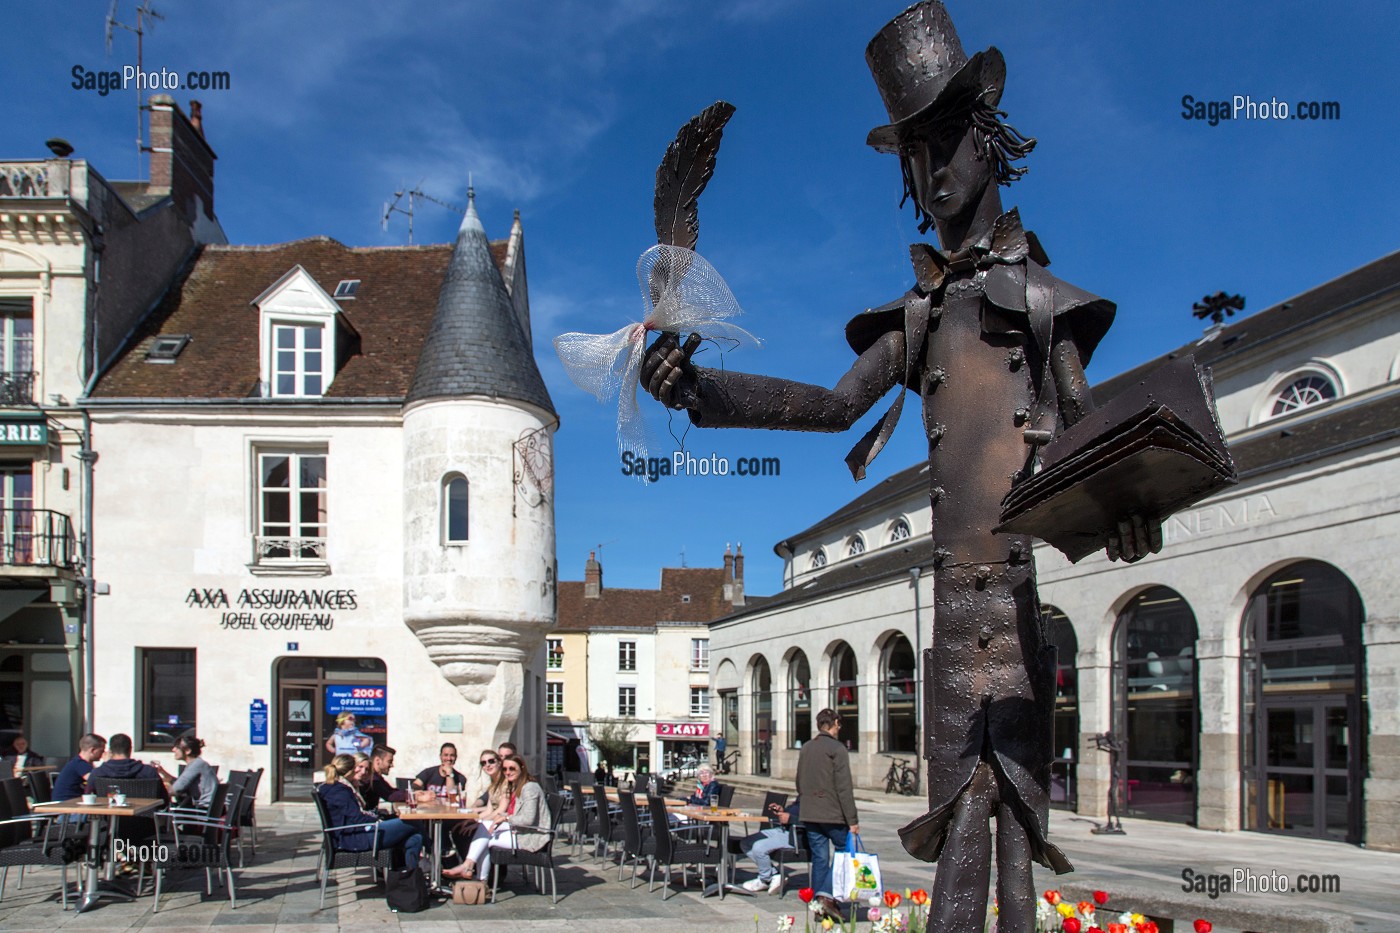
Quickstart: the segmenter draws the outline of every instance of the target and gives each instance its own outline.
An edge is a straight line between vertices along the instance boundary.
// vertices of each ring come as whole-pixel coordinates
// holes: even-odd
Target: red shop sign
[[[687,738],[704,738],[709,736],[709,723],[657,723],[657,736],[664,738],[668,737]]]

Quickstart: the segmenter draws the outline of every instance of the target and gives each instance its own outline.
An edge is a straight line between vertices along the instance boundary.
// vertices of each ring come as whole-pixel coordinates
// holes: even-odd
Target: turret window
[[[443,523],[443,541],[444,545],[463,544],[468,542],[469,528],[468,522],[469,486],[467,479],[459,474],[454,474],[444,479],[442,495]]]

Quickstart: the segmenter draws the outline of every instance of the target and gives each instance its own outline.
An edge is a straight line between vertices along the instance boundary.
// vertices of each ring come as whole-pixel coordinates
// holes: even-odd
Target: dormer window
[[[318,397],[322,394],[325,377],[324,329],[321,325],[287,324],[275,323],[272,327],[274,348],[271,385],[271,395],[276,396],[303,396]]]
[[[337,303],[299,264],[284,275],[253,302],[260,314],[261,355],[260,368],[263,397],[296,399],[322,397],[335,377],[337,330],[350,327],[340,317]]]

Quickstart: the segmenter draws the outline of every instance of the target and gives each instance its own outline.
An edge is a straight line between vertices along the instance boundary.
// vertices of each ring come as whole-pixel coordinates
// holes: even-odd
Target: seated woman
[[[154,765],[166,787],[172,801],[177,806],[208,811],[219,783],[215,771],[201,755],[206,743],[188,733],[177,738],[172,748],[174,758],[185,765],[184,770],[177,776],[171,774],[158,763]]]
[[[416,828],[400,819],[379,820],[376,814],[367,810],[353,777],[357,764],[355,758],[347,753],[334,756],[324,772],[325,781],[317,790],[326,806],[330,827],[363,826],[363,832],[349,830],[333,834],[335,847],[349,851],[367,851],[374,845],[374,826],[379,825],[379,848],[393,852],[394,867],[412,868],[417,865],[423,844],[423,836]]]
[[[466,796],[473,806],[480,807],[495,806],[495,800],[499,795],[504,782],[501,766],[502,759],[498,752],[488,749],[479,753],[479,773],[468,785]]]
[[[544,830],[552,829],[542,786],[531,777],[524,759],[517,755],[509,755],[502,763],[504,807],[482,813],[468,850],[467,857],[461,866],[443,872],[443,877],[456,880],[490,876],[489,852],[490,846],[511,847],[529,851],[538,851],[548,844],[550,837]]]
[[[694,792],[685,800],[687,804],[697,806],[709,806],[712,800],[717,802],[721,787],[715,776],[711,766],[706,764],[700,766],[697,772],[697,781]]]

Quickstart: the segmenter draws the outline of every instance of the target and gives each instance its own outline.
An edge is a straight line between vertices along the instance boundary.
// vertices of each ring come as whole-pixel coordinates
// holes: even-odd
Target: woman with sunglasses
[[[486,749],[479,754],[479,772],[469,785],[466,796],[477,807],[495,807],[503,781],[503,775],[501,765],[502,759],[496,750]]]
[[[552,829],[542,786],[531,777],[524,759],[514,753],[502,761],[502,807],[480,815],[478,827],[469,846],[467,858],[462,865],[444,872],[443,876],[456,880],[477,877],[486,878],[490,872],[489,855],[490,846],[511,847],[528,851],[537,851],[547,845],[550,837],[544,830]]]

